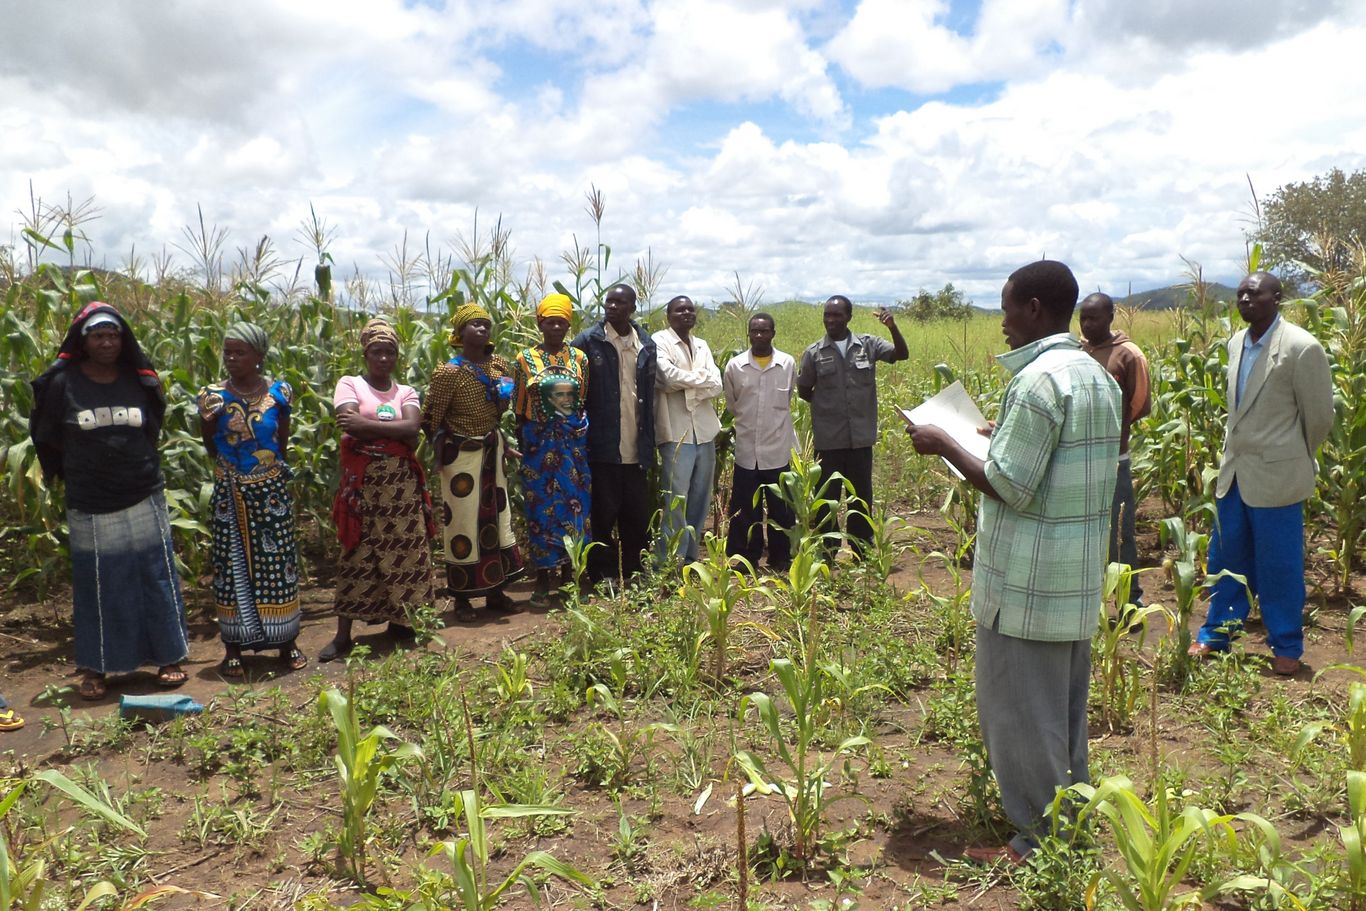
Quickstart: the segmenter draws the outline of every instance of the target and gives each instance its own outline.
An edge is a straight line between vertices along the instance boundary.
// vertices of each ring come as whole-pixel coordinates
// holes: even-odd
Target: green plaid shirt
[[[996,358],[1013,376],[1007,387],[985,466],[986,478],[1002,499],[981,497],[973,578],[972,611],[977,622],[1008,636],[1038,641],[1073,641],[1089,639],[1097,627],[1120,439],[1121,390],[1107,371],[1083,351],[1078,340],[1067,333],[1048,336]]]

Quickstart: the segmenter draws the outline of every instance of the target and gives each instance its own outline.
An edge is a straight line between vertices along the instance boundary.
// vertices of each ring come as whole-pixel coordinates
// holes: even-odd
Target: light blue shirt
[[[1241,404],[1244,388],[1248,377],[1257,360],[1264,349],[1267,340],[1276,328],[1280,318],[1278,313],[1266,330],[1254,344],[1252,340],[1250,328],[1244,335],[1242,353],[1240,358],[1234,405],[1235,409]]]

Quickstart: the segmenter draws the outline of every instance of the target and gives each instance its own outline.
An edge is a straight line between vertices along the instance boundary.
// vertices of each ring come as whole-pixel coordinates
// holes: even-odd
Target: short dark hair
[[[751,315],[747,322],[747,326],[757,320],[766,320],[771,328],[776,331],[776,323],[772,315],[767,312],[760,311]]]
[[[615,284],[608,288],[604,294],[604,298],[609,294],[619,289],[628,292],[632,303],[636,303],[637,297],[636,290],[629,284],[623,282]]]
[[[1097,291],[1089,295],[1080,302],[1084,305],[1088,302],[1094,301],[1102,305],[1109,314],[1113,316],[1115,311],[1115,305],[1112,297],[1106,293]]]
[[[843,304],[847,314],[852,317],[853,311],[853,306],[851,300],[847,297],[843,295],[833,295],[828,298],[826,303],[832,302],[838,302]]]
[[[672,308],[675,303],[685,300],[691,303],[692,299],[686,295],[677,295],[669,300],[666,305],[666,315],[672,312]]]
[[[1013,296],[1018,301],[1039,300],[1045,310],[1053,317],[1070,319],[1076,306],[1079,290],[1077,282],[1070,268],[1060,261],[1040,260],[1019,268],[1009,276],[1008,283],[1012,285]]]

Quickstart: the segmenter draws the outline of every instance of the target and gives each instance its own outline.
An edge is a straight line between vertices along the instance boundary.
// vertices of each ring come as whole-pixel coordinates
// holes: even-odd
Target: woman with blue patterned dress
[[[587,420],[585,409],[588,375],[587,354],[566,344],[573,302],[566,294],[551,294],[539,303],[536,313],[543,342],[520,351],[514,362],[515,408],[522,455],[521,474],[526,509],[529,560],[537,571],[537,582],[529,604],[536,609],[557,606],[557,596],[551,590],[552,574],[559,568],[559,586],[569,582],[570,564],[564,538],[582,540],[586,535],[590,504],[590,476],[587,455]]]
[[[215,482],[211,500],[213,586],[219,625],[226,653],[219,672],[227,678],[243,677],[242,650],[278,649],[281,661],[290,669],[302,669],[309,661],[294,643],[299,632],[298,563],[287,451],[293,393],[287,382],[270,380],[262,374],[263,360],[269,348],[266,332],[251,323],[237,323],[226,332],[223,349],[227,380],[201,389],[197,401],[203,441],[215,464]]]

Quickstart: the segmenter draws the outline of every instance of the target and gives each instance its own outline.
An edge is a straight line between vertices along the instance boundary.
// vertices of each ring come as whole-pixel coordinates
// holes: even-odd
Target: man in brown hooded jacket
[[[1121,331],[1112,331],[1115,304],[1109,295],[1099,292],[1090,295],[1081,302],[1079,318],[1084,350],[1103,365],[1120,386],[1122,393],[1122,414],[1120,452],[1112,511],[1109,560],[1121,562],[1136,568],[1136,502],[1131,473],[1129,445],[1132,425],[1151,411],[1151,391],[1148,364],[1142,351]],[[1136,604],[1142,604],[1142,590],[1138,577],[1134,576],[1129,599]]]

